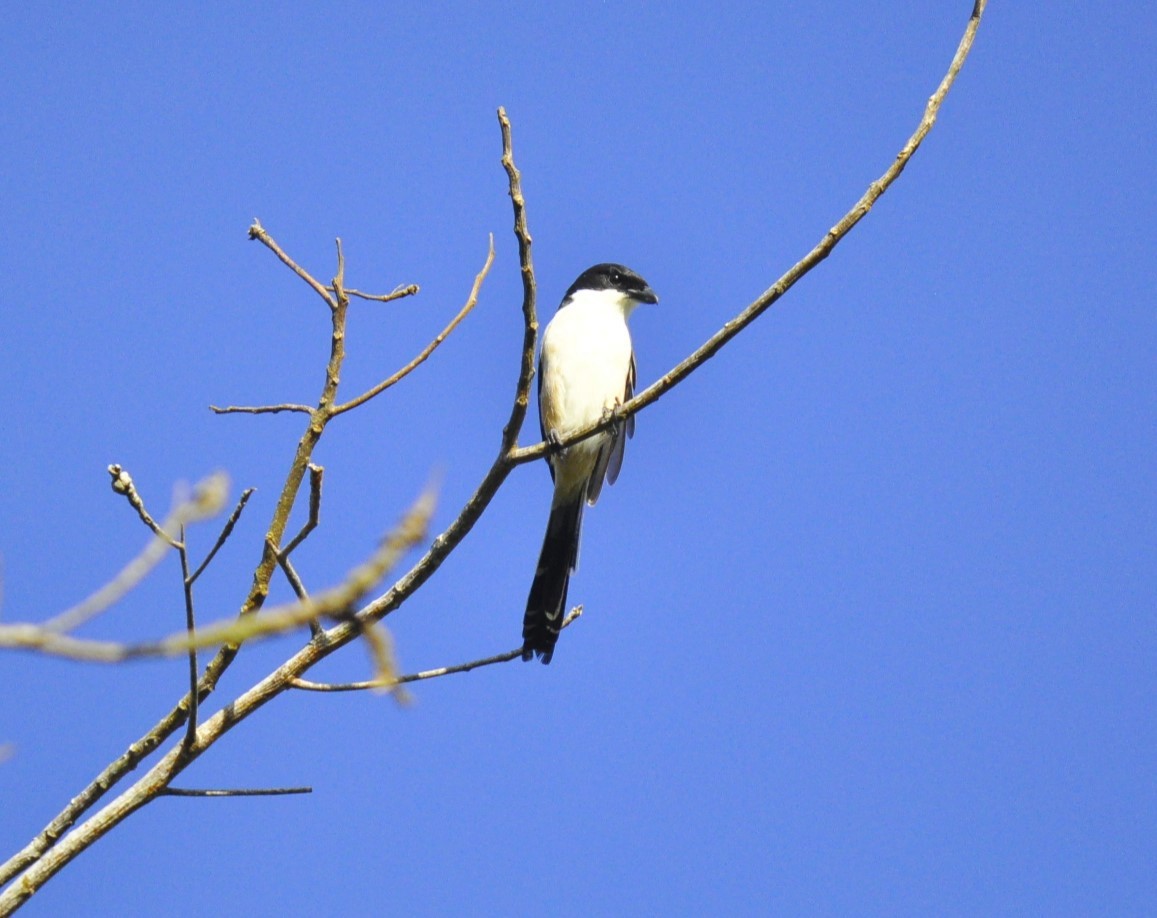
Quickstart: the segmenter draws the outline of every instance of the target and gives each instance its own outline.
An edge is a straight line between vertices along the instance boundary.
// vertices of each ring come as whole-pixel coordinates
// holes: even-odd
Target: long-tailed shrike
[[[550,444],[602,418],[632,397],[635,381],[635,362],[627,320],[637,304],[658,302],[658,297],[642,277],[622,265],[606,263],[587,268],[572,284],[543,334],[538,381],[540,421],[543,438]],[[555,490],[547,530],[527,604],[523,629],[523,660],[538,656],[549,664],[560,631],[571,572],[577,568],[581,523],[585,503],[596,504],[604,479],[613,485],[621,466],[626,438],[633,434],[633,416],[588,439],[547,455]]]

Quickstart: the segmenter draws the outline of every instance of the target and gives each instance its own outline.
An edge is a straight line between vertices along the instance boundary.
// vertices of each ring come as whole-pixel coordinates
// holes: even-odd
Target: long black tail
[[[529,660],[535,655],[539,656],[544,664],[549,664],[562,624],[568,589],[570,575],[577,565],[580,533],[585,497],[585,489],[573,498],[552,506],[549,521],[535,576],[528,598],[523,629],[523,660]]]

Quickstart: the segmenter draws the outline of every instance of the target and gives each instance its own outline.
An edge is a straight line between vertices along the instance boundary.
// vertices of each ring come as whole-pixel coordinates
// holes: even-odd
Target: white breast
[[[540,410],[547,430],[555,429],[561,436],[599,420],[605,410],[622,400],[630,366],[632,346],[626,319],[635,303],[616,291],[578,291],[566,306],[562,307],[548,325],[543,336]]]

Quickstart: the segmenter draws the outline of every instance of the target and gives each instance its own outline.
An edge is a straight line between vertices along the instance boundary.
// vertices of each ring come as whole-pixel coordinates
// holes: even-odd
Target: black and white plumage
[[[538,380],[540,422],[544,439],[552,443],[594,422],[632,397],[635,381],[635,363],[627,319],[638,304],[658,302],[658,297],[642,277],[620,264],[603,263],[585,270],[568,289],[557,312],[543,333]],[[596,503],[604,481],[613,484],[621,467],[626,439],[634,433],[633,415],[606,431],[547,456],[555,488],[547,530],[527,604],[523,629],[523,660],[537,656],[549,664],[561,627],[571,573],[577,568],[580,534],[584,505]]]

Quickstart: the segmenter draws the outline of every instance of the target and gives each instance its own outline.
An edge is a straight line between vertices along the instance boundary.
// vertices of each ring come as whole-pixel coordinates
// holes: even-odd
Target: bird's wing
[[[547,431],[545,425],[544,415],[542,403],[542,395],[544,375],[544,357],[540,354],[538,365],[537,396],[538,394],[539,415],[540,431],[543,441],[547,439]],[[551,453],[547,452],[547,463],[553,482],[555,477],[555,472],[553,464],[551,460]]]
[[[625,448],[626,439],[633,436],[635,424],[634,415],[630,415],[624,422],[612,430],[613,435],[612,448],[606,470],[606,479],[610,484],[614,484],[621,469]],[[636,377],[636,369],[635,358],[632,353],[622,401],[623,405],[633,397]]]
[[[612,427],[599,453],[588,484],[588,502],[593,505],[601,492],[603,480],[612,485],[616,481],[622,465],[626,441],[634,432],[634,415]],[[624,394],[620,404],[624,404],[633,396],[636,372],[634,355],[632,353],[624,388]]]

